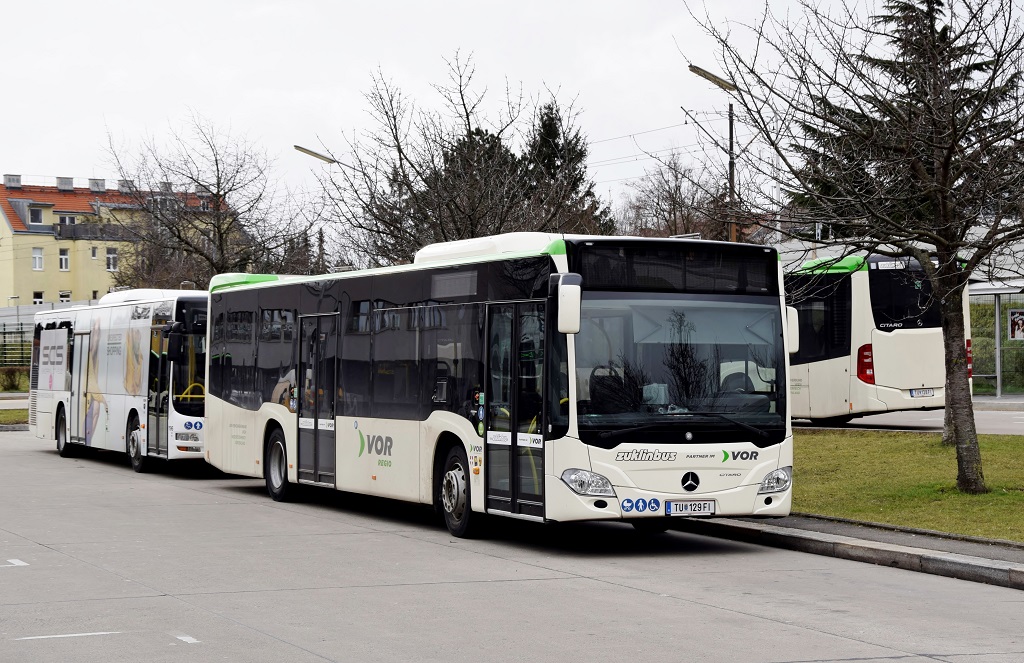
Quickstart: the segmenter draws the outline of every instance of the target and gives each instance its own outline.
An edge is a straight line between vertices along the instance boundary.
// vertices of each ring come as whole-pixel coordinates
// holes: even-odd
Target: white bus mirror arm
[[[797,309],[791,306],[786,306],[787,322],[788,351],[791,355],[797,353],[800,347],[799,328],[799,322]]]

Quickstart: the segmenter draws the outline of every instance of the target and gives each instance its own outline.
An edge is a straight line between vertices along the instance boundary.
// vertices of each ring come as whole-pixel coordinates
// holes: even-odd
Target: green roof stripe
[[[220,290],[235,287],[280,280],[278,275],[267,274],[227,273],[215,275],[210,282],[209,289],[210,293]]]
[[[803,274],[844,273],[850,273],[867,270],[867,262],[865,258],[860,256],[848,256],[840,259],[834,258],[820,258],[807,261],[794,273]]]
[[[542,251],[542,255],[566,255],[566,247],[564,239],[555,239]]]

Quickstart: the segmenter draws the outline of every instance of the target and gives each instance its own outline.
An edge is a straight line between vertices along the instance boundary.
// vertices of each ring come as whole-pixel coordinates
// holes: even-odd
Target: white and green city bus
[[[135,471],[143,471],[152,459],[203,458],[203,422],[205,393],[207,292],[144,289],[115,292],[104,296],[97,304],[36,313],[30,377],[29,426],[37,437],[54,441],[61,456],[68,457],[84,446],[128,453]]]
[[[945,408],[945,373],[943,336],[938,303],[932,299],[930,284],[917,260],[875,255],[812,259],[785,276],[786,294],[799,317],[800,348],[790,356],[792,416],[824,425],[843,424],[861,415],[906,410],[932,410]],[[963,306],[967,327],[966,351],[969,367],[971,352],[968,297],[965,289]]]
[[[517,233],[427,246],[410,265],[309,277],[222,274],[211,281],[206,452],[208,462],[226,472],[264,478],[271,497],[285,500],[293,484],[308,484],[435,505],[453,534],[464,537],[483,513],[540,521],[627,520],[640,529],[664,530],[674,516],[784,516],[790,512],[793,447],[789,420],[785,316],[779,255],[769,247],[673,239],[616,238]]]

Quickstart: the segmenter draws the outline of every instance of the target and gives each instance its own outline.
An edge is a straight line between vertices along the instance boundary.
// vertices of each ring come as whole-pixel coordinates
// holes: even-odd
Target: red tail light
[[[872,344],[861,345],[857,352],[857,377],[862,381],[868,384],[875,384],[875,381]]]
[[[966,354],[968,377],[969,379],[973,377],[973,362],[972,343],[971,339],[966,339]]]

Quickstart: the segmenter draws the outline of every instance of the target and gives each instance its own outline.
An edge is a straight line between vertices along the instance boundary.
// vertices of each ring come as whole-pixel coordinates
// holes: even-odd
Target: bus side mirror
[[[791,306],[786,306],[787,324],[788,350],[789,354],[794,354],[799,351],[800,346],[799,331],[799,322],[797,309]]]
[[[571,273],[557,275],[556,295],[557,301],[557,331],[564,334],[575,334],[579,332],[581,323],[581,289],[582,279],[580,275]]]
[[[168,333],[167,358],[169,361],[176,362],[182,361],[186,359],[186,335],[175,332]]]

